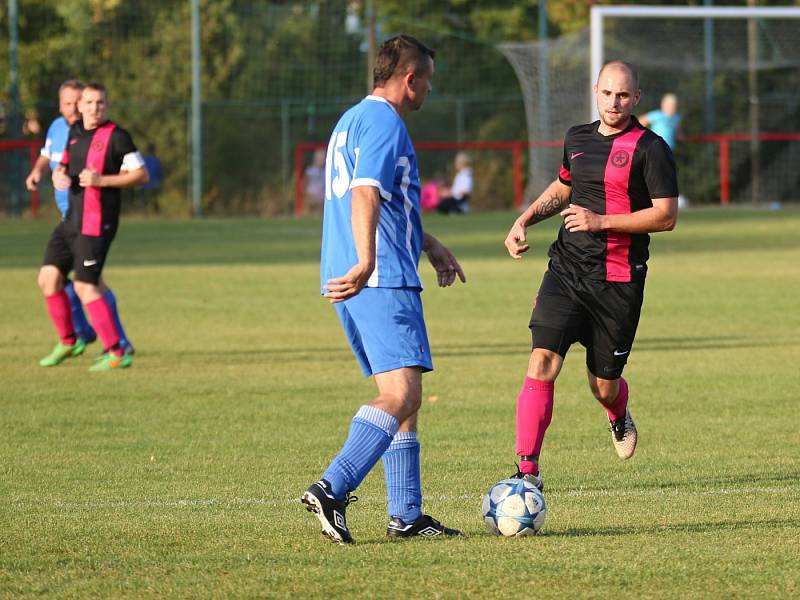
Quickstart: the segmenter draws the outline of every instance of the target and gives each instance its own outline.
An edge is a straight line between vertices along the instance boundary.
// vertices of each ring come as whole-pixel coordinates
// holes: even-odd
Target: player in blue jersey
[[[36,190],[47,168],[53,172],[60,163],[67,141],[70,127],[81,118],[78,105],[84,86],[80,81],[72,79],[64,82],[59,88],[59,111],[62,115],[53,121],[47,132],[45,144],[38,158],[26,180],[26,188],[32,192]],[[85,316],[81,302],[74,290],[73,282],[67,278],[64,289],[69,299],[75,333],[80,341],[72,352],[71,356],[77,356],[84,351],[85,345],[96,340],[97,335]],[[102,282],[101,288],[112,313],[115,324],[120,334],[120,345],[129,353],[133,353],[134,349],[126,335],[118,313],[115,293]],[[54,189],[56,204],[63,220],[69,208],[69,191]]]
[[[417,268],[421,252],[425,251],[437,274],[438,284],[444,288],[465,275],[452,253],[434,237],[423,232],[420,216],[420,184],[415,152],[403,119],[422,105],[431,88],[434,52],[413,37],[402,35],[389,39],[381,46],[376,59],[373,93],[342,115],[331,136],[327,152],[321,269],[321,293],[333,303],[354,353],[366,376],[374,376],[379,396],[359,409],[353,419],[346,443],[324,473],[301,497],[308,510],[316,514],[326,535],[337,544],[353,542],[345,520],[345,507],[355,498],[350,495],[382,456],[389,502],[388,537],[453,536],[461,533],[422,513],[419,447],[416,431],[417,413],[421,405],[422,373],[433,369],[420,297],[422,287]]]

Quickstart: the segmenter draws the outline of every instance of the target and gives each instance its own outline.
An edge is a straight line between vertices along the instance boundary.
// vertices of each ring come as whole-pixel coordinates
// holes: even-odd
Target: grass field
[[[428,288],[423,295],[436,368],[426,379],[420,423],[426,512],[468,533],[464,539],[387,542],[382,468],[368,475],[347,515],[358,544],[342,548],[326,542],[297,499],[339,448],[354,410],[374,394],[346,347],[333,310],[317,296],[318,220],[124,221],[106,270],[137,352],[133,369],[89,375],[90,355],[47,370],[36,364],[56,340],[34,281],[51,223],[0,221],[0,598],[182,597],[421,598],[787,598],[800,594],[800,210],[774,212],[705,210],[685,213],[674,233],[654,235],[643,319],[626,372],[641,442],[635,458],[622,464],[615,456],[601,411],[587,389],[581,348],[573,348],[557,385],[555,412],[542,457],[549,511],[543,535],[516,541],[484,535],[479,501],[488,485],[514,472],[514,410],[529,351],[528,317],[557,222],[531,229],[533,249],[523,262],[509,260],[502,245],[512,213],[427,219],[426,228],[449,244],[462,260],[469,283],[445,290],[434,287],[430,265],[421,266]]]

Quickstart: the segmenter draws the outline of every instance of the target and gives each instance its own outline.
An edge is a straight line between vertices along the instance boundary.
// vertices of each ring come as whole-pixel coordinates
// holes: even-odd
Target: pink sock
[[[534,456],[538,458],[541,448],[545,432],[551,421],[553,408],[554,388],[554,381],[542,381],[526,377],[525,381],[518,398],[516,420],[516,455],[521,456]],[[522,460],[520,464],[520,472],[534,474],[538,472],[538,460]]]
[[[49,315],[62,342],[67,345],[75,344],[76,338],[69,299],[64,289],[52,295],[45,298]]]
[[[105,350],[110,351],[115,354],[123,354],[119,348],[119,335],[114,323],[111,311],[105,299],[101,297],[85,305],[92,325],[98,334],[103,344]]]
[[[615,421],[625,417],[628,401],[628,384],[624,378],[620,378],[619,383],[619,391],[617,396],[613,403],[609,406],[604,406],[611,421]]]

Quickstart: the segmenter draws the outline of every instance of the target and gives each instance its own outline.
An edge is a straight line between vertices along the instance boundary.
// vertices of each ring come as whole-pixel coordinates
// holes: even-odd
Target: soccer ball
[[[482,512],[486,529],[490,534],[508,537],[519,537],[538,534],[545,521],[546,505],[543,494],[531,483],[522,479],[504,479],[492,486],[483,498]]]

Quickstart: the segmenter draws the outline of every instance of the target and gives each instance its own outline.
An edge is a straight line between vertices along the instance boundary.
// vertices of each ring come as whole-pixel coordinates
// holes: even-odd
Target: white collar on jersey
[[[375,101],[382,102],[389,106],[393,111],[397,112],[394,106],[386,99],[376,95],[370,94],[368,95],[367,95],[365,99]]]

